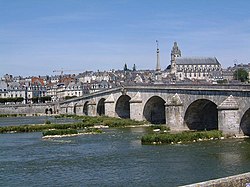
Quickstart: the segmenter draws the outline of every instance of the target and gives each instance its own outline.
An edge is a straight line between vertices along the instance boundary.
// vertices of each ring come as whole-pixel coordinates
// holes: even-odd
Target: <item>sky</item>
[[[165,69],[170,63],[170,54],[174,41],[177,42],[183,57],[216,57],[221,64],[223,68],[239,63],[250,63],[250,14],[249,10],[250,0],[0,0],[0,77],[6,74],[26,76],[51,75],[60,74],[52,71],[64,69],[64,73],[78,73],[86,71],[107,71],[113,69],[123,69],[125,62],[131,70],[134,63],[138,69],[156,69],[156,40],[159,41],[161,69]]]

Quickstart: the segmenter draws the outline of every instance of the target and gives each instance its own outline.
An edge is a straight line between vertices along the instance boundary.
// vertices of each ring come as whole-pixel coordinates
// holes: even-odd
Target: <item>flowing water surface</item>
[[[177,186],[247,172],[250,170],[250,140],[246,139],[230,140],[224,140],[201,142],[179,145],[141,145],[140,139],[147,129],[140,127],[137,128],[126,128],[104,129],[105,133],[93,135],[84,135],[73,137],[56,138],[44,140],[40,132],[32,133],[0,134],[0,186]]]
[[[53,123],[69,123],[78,121],[79,120],[68,118],[56,118],[52,116],[23,116],[21,117],[8,117],[0,118],[0,126],[20,125],[37,124],[44,124],[47,119]]]

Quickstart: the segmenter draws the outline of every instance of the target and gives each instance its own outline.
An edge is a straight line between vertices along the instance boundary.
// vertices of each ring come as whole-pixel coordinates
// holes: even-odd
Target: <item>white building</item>
[[[195,80],[199,80],[214,81],[223,79],[222,74],[222,70],[221,65],[218,60],[214,57],[183,57],[181,56],[181,52],[175,41],[171,53],[171,72],[176,78],[176,80],[182,80],[186,79]]]

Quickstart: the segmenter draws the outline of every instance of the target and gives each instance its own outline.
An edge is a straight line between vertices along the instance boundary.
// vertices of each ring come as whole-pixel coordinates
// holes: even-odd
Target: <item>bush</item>
[[[111,117],[103,116],[96,117],[86,116],[80,116],[64,114],[60,114],[62,115],[56,116],[56,118],[64,118],[64,117],[68,118],[72,118],[80,120],[87,126],[100,125],[105,125],[111,127],[118,127],[131,126],[142,125],[148,122],[142,121],[137,121],[129,119],[123,119]]]
[[[166,131],[164,130],[169,131],[170,131],[170,129],[167,125],[166,127],[166,124],[162,124],[164,125],[152,125],[150,126],[152,130],[153,129],[160,129],[160,131]]]
[[[194,132],[188,131],[175,134],[165,133],[151,133],[143,136],[141,139],[142,144],[159,144],[163,143],[168,144],[173,143],[184,142],[191,142],[195,140],[196,141],[200,139],[203,139],[218,138],[222,137],[222,132],[217,130],[212,130],[214,131],[202,131]]]
[[[0,114],[0,117],[19,117],[26,116],[26,114]]]
[[[45,124],[51,124],[51,121],[47,120],[46,119]]]
[[[56,135],[67,135],[74,134],[78,134],[78,131],[74,129],[65,129],[67,130],[63,129],[58,129],[60,130],[53,130],[45,131],[41,134],[43,134],[43,136]]]

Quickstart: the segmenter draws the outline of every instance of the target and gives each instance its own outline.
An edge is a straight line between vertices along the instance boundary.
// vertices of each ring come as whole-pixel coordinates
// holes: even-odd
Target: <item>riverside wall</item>
[[[183,187],[250,187],[250,172],[242,174],[227,177],[218,179],[212,180],[207,181],[193,184],[182,186]]]
[[[36,114],[42,114],[51,113],[52,110],[52,114],[57,113],[57,109],[56,109],[55,105],[51,104],[46,104],[46,103],[44,104],[29,104],[11,105],[0,105],[0,114],[25,114],[29,115]]]

